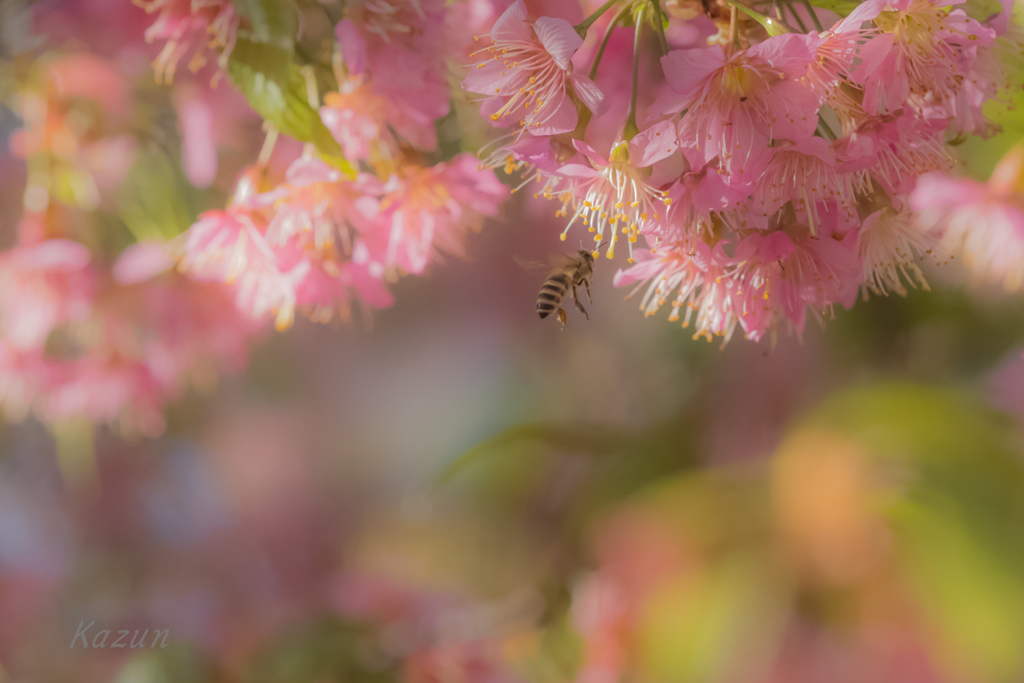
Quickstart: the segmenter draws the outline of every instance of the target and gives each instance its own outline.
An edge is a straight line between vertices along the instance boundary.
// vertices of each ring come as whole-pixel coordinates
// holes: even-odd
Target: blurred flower
[[[171,83],[174,79],[178,64],[185,55],[194,50],[189,69],[195,73],[207,63],[206,45],[221,52],[220,63],[222,68],[234,45],[239,19],[231,2],[227,0],[132,0],[149,14],[158,13],[156,19],[145,32],[146,42],[167,41],[153,65],[157,83]],[[200,47],[196,49],[197,41]]]
[[[1024,174],[1024,144],[1018,144],[1004,155],[987,183],[932,174],[922,176],[911,197],[911,205],[919,214],[918,222],[922,230],[934,232],[941,247],[953,254],[962,254],[977,282],[1001,282],[1008,291],[1018,290],[1024,278]]]

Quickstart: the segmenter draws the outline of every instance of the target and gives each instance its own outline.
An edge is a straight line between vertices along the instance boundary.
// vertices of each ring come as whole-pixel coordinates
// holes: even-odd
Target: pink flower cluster
[[[102,212],[110,212],[119,188],[136,157],[136,140],[125,131],[130,99],[127,81],[111,62],[83,53],[52,56],[23,75],[16,103],[24,127],[12,134],[9,146],[28,171],[15,244],[0,253],[0,406],[9,417],[31,414],[49,424],[81,422],[116,425],[128,433],[158,434],[164,430],[163,407],[190,386],[211,386],[220,372],[239,371],[245,366],[249,337],[255,327],[235,309],[230,293],[222,284],[198,282],[170,270],[173,260],[160,244],[142,243],[112,250],[96,227],[110,225],[94,219]]]
[[[935,173],[922,176],[911,197],[911,206],[916,211],[921,228],[937,236],[943,248],[963,255],[975,280],[981,283],[1000,283],[1009,291],[1017,291],[1024,282],[1024,144],[1019,143],[1004,155],[987,183],[949,177]]]
[[[845,17],[782,3],[772,18],[732,2],[705,18],[669,10],[666,30],[658,3],[606,6],[605,36],[596,50],[582,39],[593,20],[577,25],[544,16],[531,19],[524,2],[518,0],[497,20],[462,86],[483,96],[480,113],[495,125],[514,127],[483,162],[540,183],[538,195],[561,203],[557,215],[566,217],[564,240],[573,226],[584,226],[613,259],[620,241],[626,242],[631,266],[615,275],[616,285],[646,287],[641,306],[647,316],[669,305],[670,319],[695,328],[694,337],[729,339],[737,329],[754,341],[785,326],[800,334],[809,314],[822,320],[837,304],[850,307],[861,292],[905,294],[908,287],[928,288],[919,261],[946,261],[963,248],[1004,272],[1021,256],[976,246],[978,227],[954,220],[939,231],[940,216],[918,222],[908,197],[922,175],[950,170],[952,137],[992,132],[981,110],[986,101],[1007,98],[1013,84],[1012,66],[1024,46],[1024,34],[1010,19],[1012,2],[997,14],[976,20],[956,5],[933,0],[867,0]],[[614,33],[634,31],[634,54],[615,51]],[[930,206],[941,181],[926,176],[918,196]],[[719,30],[698,47],[692,37],[716,21]],[[639,68],[660,52],[661,73]],[[628,111],[614,107],[603,117],[607,101],[629,101]],[[630,12],[636,28],[614,28]],[[592,80],[580,74],[589,60]]]
[[[239,306],[257,318],[273,313],[279,331],[291,327],[297,310],[305,312],[314,322],[329,322],[336,314],[349,321],[352,300],[370,309],[389,307],[394,302],[387,285],[401,273],[420,273],[442,253],[461,255],[465,233],[480,228],[483,217],[496,215],[499,203],[508,194],[490,172],[481,172],[473,155],[465,154],[433,166],[403,165],[384,182],[369,173],[351,178],[319,159],[307,154],[292,163],[282,184],[260,192],[262,170],[254,167],[241,178],[233,201],[227,209],[204,212],[187,233],[181,267],[200,278],[221,280],[236,287]]]
[[[209,48],[220,51],[221,57],[219,61],[222,67],[233,46],[239,24],[239,18],[230,0],[132,0],[147,12],[156,14],[156,19],[146,32],[145,37],[147,42],[164,41],[164,45],[152,66],[158,82],[171,83],[174,79],[178,64],[188,53],[193,52],[188,67],[193,73],[207,64]]]
[[[9,416],[18,417],[30,412],[49,424],[83,419],[96,424],[117,424],[124,432],[156,435],[164,430],[163,406],[190,385],[209,386],[220,372],[240,370],[246,365],[249,324],[234,311],[229,294],[222,285],[196,282],[167,270],[172,261],[160,245],[140,244],[126,250],[110,269],[98,265],[85,245],[68,239],[48,239],[19,245],[0,254],[0,403]]]
[[[369,1],[348,3],[335,31],[339,44],[334,61],[338,90],[326,94],[319,116],[357,170],[351,174],[323,160],[311,146],[288,168],[283,183],[268,185],[265,164],[258,163],[243,174],[228,209],[205,212],[186,234],[182,259],[182,269],[204,279],[220,279],[236,287],[239,305],[257,318],[273,314],[278,330],[290,327],[298,310],[316,322],[350,319],[352,302],[359,302],[365,310],[392,306],[389,284],[406,274],[420,274],[443,254],[463,256],[465,234],[481,229],[484,218],[496,216],[509,191],[468,152],[432,164],[427,158],[438,156],[435,123],[449,111],[446,61],[457,57],[460,48],[442,0]]]

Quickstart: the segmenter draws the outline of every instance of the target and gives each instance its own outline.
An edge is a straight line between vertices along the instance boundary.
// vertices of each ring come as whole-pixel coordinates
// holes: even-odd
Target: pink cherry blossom
[[[966,75],[964,53],[974,48],[992,46],[996,32],[969,18],[961,9],[949,11],[936,0],[866,0],[842,24],[846,26],[857,26],[866,21],[873,21],[880,31],[866,40],[857,53],[861,61],[851,75],[852,80],[863,85],[865,94],[863,104],[865,111],[872,114],[888,114],[896,112],[911,95],[922,96],[927,93],[940,100],[954,97]]]
[[[345,4],[344,19],[337,24],[335,33],[339,43],[346,72],[351,76],[362,76],[372,82],[374,92],[401,113],[401,117],[414,121],[418,126],[432,127],[435,120],[447,114],[449,109],[446,60],[456,52],[445,22],[445,0],[355,0]]]
[[[864,193],[872,192],[872,181],[876,182],[889,194],[899,194],[910,189],[918,175],[932,171],[948,169],[953,161],[944,145],[942,125],[932,121],[922,120],[907,113],[894,117],[867,116],[853,133],[837,142],[838,173],[855,175],[857,188]]]
[[[798,80],[814,57],[806,42],[794,35],[775,36],[750,48],[727,56],[720,46],[671,52],[661,60],[669,88],[652,107],[652,116],[661,116],[685,111],[679,138],[692,141],[708,162],[718,157],[719,165],[733,175],[758,176],[770,155],[769,140],[799,142],[811,136],[817,125],[818,97]]]
[[[571,59],[584,41],[567,21],[544,16],[531,23],[527,21],[526,8],[522,0],[516,0],[497,20],[491,30],[492,45],[477,52],[487,56],[469,72],[462,84],[466,90],[487,96],[490,100],[485,106],[492,121],[514,123],[534,135],[552,135],[576,129],[578,117],[574,96],[593,112],[598,113],[604,108],[604,96],[594,82],[584,75],[576,73]]]
[[[76,242],[64,239],[50,239],[31,245],[21,245],[0,253],[0,335],[3,341],[18,349],[42,348],[52,330],[57,326],[86,319],[90,312],[96,287],[96,278],[91,266],[91,254],[87,248]]]
[[[858,232],[857,249],[862,260],[865,286],[876,294],[887,295],[891,291],[903,296],[908,293],[904,283],[912,288],[920,287],[925,291],[931,291],[923,272],[917,263],[929,256],[937,262],[937,237],[914,224],[913,218],[906,209],[898,211],[890,207],[883,207],[866,217]]]
[[[780,144],[774,148],[771,160],[757,184],[753,203],[755,211],[761,211],[764,217],[776,212],[787,202],[792,202],[795,210],[806,214],[812,235],[816,233],[816,224],[822,223],[818,211],[827,210],[833,201],[840,209],[850,214],[854,201],[853,177],[837,172],[835,152],[822,137],[812,137],[795,144]]]
[[[179,61],[191,51],[195,50],[189,66],[190,71],[198,71],[207,61],[205,50],[208,42],[225,55],[229,54],[234,44],[239,21],[233,6],[229,0],[137,0],[137,4],[148,13],[158,13],[156,19],[146,32],[145,37],[147,42],[160,40],[167,41],[153,65],[157,83],[169,83],[173,81]]]
[[[366,234],[364,238],[372,252],[381,254],[384,265],[415,274],[423,272],[429,262],[442,254],[465,256],[465,234],[481,230],[483,218],[497,216],[500,204],[508,195],[508,190],[500,184],[490,169],[481,169],[473,155],[463,153],[448,162],[425,168],[408,167],[404,173],[391,177],[381,202],[381,212],[376,220],[372,235]],[[377,247],[383,247],[382,251],[375,251]]]
[[[1017,145],[1006,154],[996,167],[988,183],[950,177],[935,173],[922,175],[911,197],[911,206],[917,213],[920,229],[935,233],[943,249],[956,255],[962,254],[976,281],[1000,283],[1010,292],[1019,289],[1024,279],[1024,195],[1021,190],[1021,179],[1024,174],[1024,146]]]
[[[619,230],[627,234],[630,253],[639,233],[648,231],[672,202],[667,191],[658,189],[650,184],[647,172],[653,165],[675,153],[678,147],[675,125],[666,121],[654,125],[638,134],[630,141],[621,140],[614,144],[607,159],[584,142],[575,141],[576,147],[590,164],[569,163],[562,166],[557,172],[559,176],[570,179],[575,211],[562,234],[563,241],[576,220],[580,220],[593,233],[595,242],[609,241],[607,256],[613,258]]]
[[[786,322],[799,335],[803,330],[808,310],[816,317],[830,311],[836,303],[852,306],[856,298],[861,276],[859,260],[852,246],[830,235],[812,239],[808,230],[793,225],[791,229],[795,237],[780,229],[765,235],[753,234],[743,240],[736,248],[737,271],[734,276],[740,323],[747,337],[754,340],[760,339],[763,334]]]
[[[436,146],[436,135],[433,120],[410,114],[405,108],[397,106],[391,101],[378,95],[371,84],[366,82],[360,76],[341,81],[338,92],[328,93],[320,113],[323,122],[342,146],[346,156],[351,159],[361,159],[378,163],[391,161],[398,153],[398,142],[392,133],[392,129],[406,142],[422,150],[433,150]]]

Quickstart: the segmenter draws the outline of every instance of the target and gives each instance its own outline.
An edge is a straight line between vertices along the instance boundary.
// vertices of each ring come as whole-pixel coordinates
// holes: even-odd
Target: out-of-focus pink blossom
[[[350,75],[369,77],[376,93],[407,118],[422,126],[432,126],[435,120],[447,114],[449,109],[446,60],[455,46],[446,31],[446,10],[444,0],[357,0],[345,4],[345,18],[337,24],[335,33],[340,45],[345,68]]]
[[[149,14],[157,13],[157,18],[145,33],[146,42],[167,41],[153,65],[155,76],[158,83],[169,83],[173,81],[179,61],[192,51],[193,55],[188,66],[195,73],[207,63],[207,44],[220,51],[225,60],[235,42],[239,19],[230,0],[134,0]]]
[[[904,296],[907,292],[904,282],[912,288],[919,286],[927,292],[930,288],[917,262],[930,255],[934,261],[938,261],[936,236],[920,228],[906,209],[898,211],[890,207],[884,207],[866,217],[858,231],[857,248],[863,262],[864,284],[877,294],[887,294],[890,290]]]
[[[422,117],[410,115],[407,109],[395,106],[388,100],[376,94],[372,85],[358,76],[340,82],[338,92],[328,93],[320,113],[323,122],[342,146],[347,157],[378,162],[385,161],[391,162],[398,153],[398,143],[391,132],[392,128],[406,142],[421,150],[433,150],[436,146],[436,133],[432,120],[426,120]]]
[[[423,272],[429,262],[443,254],[465,256],[464,240],[467,233],[479,231],[485,217],[496,217],[500,206],[508,196],[508,190],[500,184],[489,169],[482,169],[472,154],[461,154],[450,161],[426,168],[409,167],[404,173],[392,177],[381,200],[381,211],[372,229],[363,237],[373,253],[381,254],[386,265],[414,274]]]
[[[1007,290],[1017,290],[1024,281],[1024,178],[1024,145],[1016,145],[1002,158],[987,183],[945,176],[935,173],[922,176],[911,196],[911,207],[918,212],[918,224],[922,230],[934,232],[942,248],[953,254],[962,254],[977,282],[1002,283]]]
[[[96,277],[91,268],[91,254],[87,248],[76,242],[64,239],[52,239],[29,245],[15,247],[0,254],[0,332],[3,342],[21,350],[43,347],[51,331],[57,326],[85,320],[90,313],[96,286]]]
[[[191,385],[209,386],[220,372],[237,372],[245,366],[249,336],[256,329],[235,311],[229,292],[221,284],[196,282],[168,270],[171,260],[161,245],[139,244],[126,251],[107,274],[93,263],[88,249],[75,241],[56,239],[17,247],[0,254],[0,289],[6,296],[0,299],[0,375],[6,388],[0,397],[9,414],[22,415],[30,410],[49,424],[82,419],[97,424],[116,423],[126,430],[155,436],[163,430],[163,407]]]

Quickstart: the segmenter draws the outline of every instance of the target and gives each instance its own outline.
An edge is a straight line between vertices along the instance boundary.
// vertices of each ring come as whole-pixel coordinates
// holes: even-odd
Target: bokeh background
[[[346,326],[298,322],[292,331],[259,335],[244,373],[192,390],[170,407],[165,435],[151,440],[75,424],[51,430],[30,418],[0,427],[0,681],[325,683],[329,681],[492,682],[1010,682],[1024,679],[1024,299],[1018,294],[967,287],[956,264],[928,272],[933,291],[863,301],[797,337],[709,344],[661,318],[646,320],[612,283],[613,265],[599,261],[589,321],[570,310],[568,327],[537,319],[533,302],[544,275],[518,265],[562,250],[551,206],[522,195],[470,242],[470,260],[450,260],[395,286],[396,306]],[[133,111],[134,154],[125,186],[109,200],[112,239],[181,232],[207,206],[224,203],[238,170],[260,150],[259,122],[226,86],[217,90],[219,169],[208,189],[195,189],[181,170],[180,102],[152,82],[153,47],[114,36],[143,34],[147,15],[129,4],[88,0],[81,3],[40,3],[34,25],[19,24],[18,3],[4,3],[5,76],[25,74],[12,43],[42,40],[56,52],[96,54],[143,94]],[[1004,134],[962,145],[959,172],[984,180],[1008,146],[1024,136],[1024,116],[1012,109],[992,110]],[[170,631],[167,647],[69,648],[79,625],[93,621],[89,642],[101,630]],[[18,221],[25,170],[4,144],[0,185],[5,245]],[[441,139],[474,150],[485,135],[456,110]],[[6,139],[20,126],[15,112],[4,108],[0,126]],[[285,143],[276,152],[279,168],[299,152]]]

